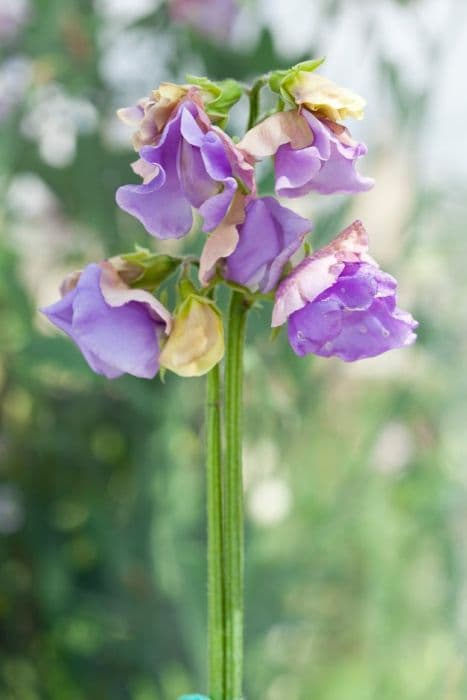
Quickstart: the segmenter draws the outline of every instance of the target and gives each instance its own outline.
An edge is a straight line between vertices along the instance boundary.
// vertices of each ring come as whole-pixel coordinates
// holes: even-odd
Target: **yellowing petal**
[[[341,121],[349,117],[363,119],[366,102],[362,97],[350,90],[339,86],[323,76],[315,73],[299,71],[294,79],[286,86],[296,103],[304,106],[310,110],[319,112],[333,121]]]

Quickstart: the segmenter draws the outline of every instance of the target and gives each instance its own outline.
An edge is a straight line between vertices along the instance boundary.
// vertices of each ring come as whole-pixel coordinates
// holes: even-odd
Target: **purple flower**
[[[172,20],[179,23],[185,23],[192,27],[201,34],[222,43],[229,37],[238,8],[236,0],[169,0],[169,10]]]
[[[139,377],[150,378],[155,376],[159,368],[160,337],[170,332],[171,316],[167,309],[147,291],[127,287],[109,262],[98,264],[90,264],[81,273],[68,278],[62,287],[63,299],[41,310],[52,323],[69,335],[78,346],[92,370],[111,379],[126,373]]]
[[[277,284],[285,264],[302,243],[305,236],[312,228],[311,222],[279,204],[272,196],[252,200],[245,208],[245,220],[238,228],[239,239],[236,248],[226,260],[226,278],[252,288],[257,288],[264,293],[271,291]]]
[[[217,227],[227,213],[238,187],[237,179],[241,180],[247,189],[253,189],[253,168],[225,133],[215,127],[208,128],[209,119],[199,106],[190,100],[184,100],[167,123],[156,145],[142,147],[139,160],[133,166],[134,171],[143,177],[143,184],[122,186],[118,189],[116,199],[121,208],[139,219],[149,233],[160,238],[181,238],[189,232],[193,222],[192,207],[198,208],[204,219],[203,231],[209,231]]]
[[[311,353],[326,357],[337,356],[346,361],[353,361],[367,357],[375,356],[392,349],[409,345],[417,339],[414,330],[418,325],[411,315],[396,306],[396,280],[382,271],[368,254],[368,236],[361,222],[357,221],[346,229],[329,245],[321,249],[305,260],[282,282],[277,291],[272,321],[272,326],[279,326],[287,320],[289,341],[296,354],[301,356]]]
[[[348,130],[343,126],[321,116],[319,118],[304,107],[301,111],[293,110],[273,115],[248,132],[239,146],[257,159],[267,156],[275,156],[275,184],[277,195],[287,197],[298,197],[314,191],[324,194],[347,193],[351,194],[366,191],[373,186],[373,179],[360,176],[356,169],[357,160],[368,151],[364,144],[353,141]]]

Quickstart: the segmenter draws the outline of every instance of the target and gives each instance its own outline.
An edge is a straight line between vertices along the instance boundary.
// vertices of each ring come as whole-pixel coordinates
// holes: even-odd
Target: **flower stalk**
[[[218,364],[212,368],[207,377],[206,410],[207,493],[208,549],[208,678],[209,694],[212,700],[225,700],[225,610],[223,532],[222,475],[221,398],[220,371]]]
[[[240,292],[234,291],[231,298],[229,317],[227,349],[225,365],[225,428],[226,450],[225,489],[225,563],[226,589],[225,608],[227,637],[226,642],[226,700],[241,700],[243,687],[243,635],[244,613],[244,527],[243,504],[242,449],[243,368],[243,354],[247,315],[250,303]]]

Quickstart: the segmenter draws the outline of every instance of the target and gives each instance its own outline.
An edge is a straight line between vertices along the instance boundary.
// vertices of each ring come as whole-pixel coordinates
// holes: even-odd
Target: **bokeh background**
[[[164,80],[183,81],[186,72],[249,80],[256,74],[314,56],[327,55],[322,73],[368,97],[367,119],[351,128],[371,149],[361,169],[378,180],[374,191],[354,198],[310,196],[293,204],[315,221],[314,245],[327,241],[357,215],[367,223],[374,257],[400,280],[400,300],[420,321],[419,341],[415,347],[349,366],[334,360],[296,358],[283,338],[269,342],[269,307],[253,312],[246,358],[245,491],[247,518],[247,698],[259,700],[459,700],[467,697],[467,392],[466,234],[467,6],[460,0],[245,0],[232,16],[229,1],[79,0],[0,0],[0,698],[9,700],[174,700],[180,693],[205,689],[205,506],[203,463],[203,380],[167,376],[166,384],[127,378],[109,382],[91,373],[76,348],[38,315],[37,307],[55,300],[61,277],[87,262],[131,249],[135,243],[157,247],[137,222],[115,208],[114,190],[131,179],[129,133],[115,118],[115,108],[130,104]],[[244,105],[237,107],[231,122],[232,134],[244,129]],[[261,189],[266,192],[272,182],[265,171]],[[200,4],[212,6],[204,17],[197,14]]]

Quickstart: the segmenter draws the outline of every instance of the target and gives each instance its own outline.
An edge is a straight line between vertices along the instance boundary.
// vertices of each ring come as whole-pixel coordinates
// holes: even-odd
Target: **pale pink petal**
[[[143,179],[143,184],[147,184],[151,182],[158,174],[160,169],[158,166],[148,162],[141,158],[131,164],[132,171]]]
[[[237,193],[227,214],[221,223],[209,236],[206,242],[200,257],[199,279],[202,285],[207,285],[213,274],[218,261],[231,255],[236,248],[239,240],[239,236],[237,226],[243,222],[245,218],[245,196]]]
[[[144,116],[144,109],[142,105],[138,104],[136,105],[119,109],[117,111],[117,115],[120,120],[125,124],[131,126],[138,126],[141,122]]]
[[[291,110],[274,114],[250,130],[239,143],[238,147],[258,159],[274,155],[281,145],[290,144],[295,150],[310,146],[313,141],[313,134],[307,122],[300,114],[298,110]]]

